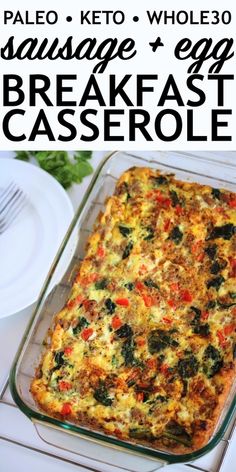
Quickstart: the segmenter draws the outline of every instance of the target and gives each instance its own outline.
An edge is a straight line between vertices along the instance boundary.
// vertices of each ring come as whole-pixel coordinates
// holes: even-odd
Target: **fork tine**
[[[12,195],[10,194],[8,198],[4,203],[3,207],[0,210],[0,218],[5,218],[11,209],[21,197],[21,196],[23,193],[21,189],[16,188],[16,189]]]
[[[2,199],[2,196],[8,192],[11,186],[15,185],[15,182],[14,181],[10,181],[8,185],[2,189],[1,188],[0,196]]]
[[[3,189],[0,193],[0,205],[2,205],[4,201],[4,199],[8,197],[9,192],[11,192],[16,184],[12,181],[11,181],[6,188]]]
[[[8,217],[3,219],[1,223],[0,224],[0,234],[2,234],[16,218],[26,205],[27,203],[27,198],[24,194],[21,199],[17,202],[19,203],[13,207],[11,213],[10,211],[10,215],[8,212]]]
[[[0,227],[2,223],[2,222],[10,217],[13,212],[14,214],[14,212],[26,197],[23,193],[24,192],[22,192],[17,195],[17,197],[12,201],[11,201],[4,212],[4,214],[0,215]]]
[[[4,196],[4,197],[0,202],[0,215],[4,212],[5,208],[10,204],[11,200],[13,200],[16,194],[19,193],[20,190],[17,188],[15,184],[14,184]]]
[[[18,215],[23,209],[27,202],[27,198],[23,191],[22,191],[13,180],[0,194],[0,235],[10,226],[10,224],[14,221]]]

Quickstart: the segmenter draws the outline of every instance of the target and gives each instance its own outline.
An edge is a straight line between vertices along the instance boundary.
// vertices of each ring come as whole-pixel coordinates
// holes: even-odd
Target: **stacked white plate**
[[[12,181],[16,183],[27,196],[27,205],[6,231],[0,235],[0,318],[16,313],[30,305],[36,301],[48,272],[59,247],[73,217],[73,207],[67,194],[59,183],[47,173],[34,165],[13,159],[0,158],[0,190],[5,188]]]

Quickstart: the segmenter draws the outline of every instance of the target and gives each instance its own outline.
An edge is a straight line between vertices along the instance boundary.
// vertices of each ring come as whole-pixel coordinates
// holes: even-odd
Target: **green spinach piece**
[[[120,338],[124,338],[131,337],[133,335],[133,331],[131,327],[127,324],[123,324],[122,326],[115,331],[116,336],[118,336]]]
[[[203,337],[207,337],[210,333],[210,327],[208,323],[204,323],[206,324],[200,324],[195,326],[193,331],[194,333]]]
[[[236,297],[236,293],[232,292],[229,292],[228,294],[230,298],[230,299],[235,300],[235,301],[229,301],[228,303],[226,302],[222,302],[222,301],[218,299],[217,301],[219,306],[222,308],[226,309],[231,308],[231,307],[236,305]]]
[[[97,401],[105,406],[111,406],[113,401],[113,399],[109,397],[109,393],[106,387],[104,382],[100,380],[99,385],[95,390],[93,395],[94,397]]]
[[[156,329],[157,330],[153,330],[149,333],[148,340],[148,347],[150,354],[158,353],[163,350],[170,346],[174,347],[178,347],[179,343],[171,337],[171,332],[166,330]]]
[[[80,333],[81,331],[89,325],[89,323],[85,317],[80,317],[78,321],[78,323],[73,329],[73,334],[76,335]]]
[[[119,363],[118,360],[114,354],[112,357],[112,366],[114,367],[118,367]]]
[[[145,285],[149,288],[154,288],[159,289],[159,286],[151,279],[146,279],[144,282]]]
[[[108,284],[108,280],[105,278],[104,278],[99,281],[95,282],[95,289],[98,290],[102,290],[106,289],[106,288]]]
[[[198,308],[194,306],[189,307],[194,314],[194,318],[192,320],[190,324],[193,325],[199,324],[200,322],[201,314],[201,310]]]
[[[128,366],[133,366],[137,364],[137,361],[134,356],[135,346],[132,337],[130,337],[126,340],[124,341],[121,349],[121,353],[124,358],[125,365]]]
[[[236,359],[236,342],[233,346],[233,359]]]
[[[182,232],[179,228],[178,226],[177,226],[173,228],[170,234],[168,239],[173,240],[175,243],[177,245],[181,243],[183,237],[183,233]]]
[[[225,281],[224,277],[221,275],[218,276],[213,278],[207,281],[207,285],[206,283],[208,289],[210,289],[212,287],[216,289],[217,290],[219,290],[220,287]]]
[[[143,239],[144,241],[148,241],[154,239],[154,234],[155,236],[154,229],[150,226],[148,227],[146,227],[147,234]]]
[[[212,245],[207,246],[204,251],[208,256],[210,259],[214,259],[216,256],[217,250],[217,246],[216,244],[212,244]]]
[[[168,180],[164,175],[160,175],[156,177],[152,177],[152,179],[154,183],[154,185],[158,186],[161,185],[166,185],[168,184]]]
[[[176,441],[178,443],[180,443],[190,447],[192,443],[192,438],[191,436],[182,425],[173,420],[171,420],[166,426],[165,430],[163,433],[163,437]]]
[[[127,203],[128,201],[128,200],[132,198],[130,193],[129,191],[129,187],[127,182],[124,182],[124,187],[127,195],[126,197]]]
[[[220,190],[216,188],[212,188],[212,192],[211,192],[213,197],[216,199],[221,200],[221,192]]]
[[[166,396],[161,395],[157,395],[156,399],[155,399],[157,402],[164,403],[168,402],[168,397]]]
[[[226,309],[230,308],[234,306],[236,306],[236,302],[227,303],[223,302],[221,302],[218,298],[217,302],[220,307],[224,309]]]
[[[225,240],[230,240],[235,233],[236,231],[236,227],[231,223],[227,223],[227,224],[220,226],[216,226],[211,230],[210,234],[206,237],[206,241],[215,239],[220,238],[224,239]]]
[[[176,191],[175,190],[171,190],[170,192],[170,196],[172,203],[172,204],[175,208],[177,205],[181,205],[181,202]]]
[[[123,260],[127,258],[127,256],[128,258],[133,248],[133,243],[131,240],[127,245],[123,253],[122,258]]]
[[[127,237],[131,234],[133,230],[131,230],[133,229],[122,225],[119,225],[119,230],[122,235],[122,236]]]
[[[220,271],[222,268],[221,264],[217,261],[213,262],[213,263],[210,269],[210,273],[214,275],[217,275]]]
[[[203,371],[208,378],[214,377],[213,376],[217,373],[218,373],[221,368],[223,365],[223,360],[221,355],[218,349],[216,349],[213,345],[209,345],[204,352],[203,359]]]
[[[153,400],[149,400],[148,403],[151,405],[149,410],[149,414],[152,414],[157,406],[161,404],[162,403],[167,403],[169,399],[167,396],[160,395],[156,395],[158,396]]]
[[[155,439],[154,435],[152,433],[149,429],[140,427],[141,428],[130,428],[129,433],[129,437],[131,438],[138,439],[142,439],[150,441],[154,441]]]
[[[197,359],[194,355],[191,355],[187,357],[178,361],[177,369],[179,374],[181,378],[189,378],[195,376],[198,371],[199,367],[199,363]]]
[[[185,397],[187,395],[188,389],[188,383],[187,379],[182,379],[183,386],[183,390],[181,396],[181,397]]]
[[[116,305],[109,297],[107,300],[106,298],[105,305],[107,310],[110,315],[111,315],[115,312],[116,306]]]
[[[54,360],[56,364],[56,368],[54,369],[58,369],[63,366],[66,362],[63,356],[64,356],[64,351],[59,351],[55,353]]]
[[[130,282],[129,282],[125,284],[124,283],[125,288],[126,288],[130,291],[132,291],[134,288],[134,283]]]
[[[206,304],[206,308],[209,309],[213,309],[215,308],[217,304],[216,300],[211,300]]]

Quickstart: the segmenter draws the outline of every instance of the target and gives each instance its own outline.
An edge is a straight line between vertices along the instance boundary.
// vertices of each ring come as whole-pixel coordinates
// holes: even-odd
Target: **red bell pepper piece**
[[[146,342],[145,338],[141,337],[137,337],[136,340],[137,345],[139,346],[143,346],[147,343]]]
[[[112,323],[112,328],[115,329],[119,329],[122,325],[122,321],[119,317],[118,315],[117,315],[113,317],[112,320],[111,325]]]
[[[88,276],[85,277],[81,277],[81,275],[78,276],[76,280],[77,283],[79,283],[84,286],[89,285],[89,284],[94,282],[98,279],[99,275],[95,273],[93,273]]]
[[[72,387],[72,386],[71,382],[60,380],[58,385],[59,387],[59,389],[61,392],[70,390]]]
[[[167,301],[167,302],[170,307],[175,310],[177,307],[176,302],[174,300],[170,299]]]
[[[236,259],[231,257],[229,259],[231,270],[232,270],[230,274],[231,277],[236,277]]]
[[[229,200],[228,205],[232,208],[236,208],[236,198],[231,198],[233,199]]]
[[[140,281],[137,281],[135,285],[135,288],[139,291],[141,291],[145,289],[145,288],[144,284]]]
[[[147,272],[147,266],[144,264],[143,263],[140,267],[139,274],[143,274]]]
[[[65,403],[64,403],[61,409],[61,414],[64,416],[71,414],[72,410],[71,404],[67,402]]]
[[[67,347],[65,347],[64,352],[65,355],[70,356],[72,354],[73,350],[73,348],[69,346]]]
[[[178,216],[183,215],[183,209],[178,203],[175,208],[176,213]]]
[[[183,289],[180,293],[180,297],[182,301],[187,302],[192,302],[193,298],[191,293],[187,289]]]
[[[160,368],[160,372],[165,375],[169,374],[168,373],[169,366],[166,364],[161,364]]]
[[[81,304],[83,300],[83,296],[82,295],[78,295],[78,296],[71,300],[67,303],[67,307],[70,308],[70,309],[75,307],[76,306]]]
[[[118,438],[122,439],[123,437],[123,435],[121,431],[119,430],[121,429],[115,428],[114,433]]]
[[[164,231],[167,232],[169,231],[171,220],[170,219],[166,219],[164,223]]]
[[[201,320],[205,321],[206,320],[207,320],[209,316],[209,312],[205,311],[203,311],[201,315]]]
[[[91,328],[86,328],[81,332],[81,336],[84,341],[86,341],[91,337],[93,333],[93,329]]]
[[[144,303],[146,307],[150,307],[154,305],[155,303],[154,299],[152,299],[154,298],[145,294],[142,295],[142,296]]]
[[[198,262],[202,262],[204,258],[204,253],[203,252],[199,254],[196,258]]]
[[[115,300],[116,304],[121,306],[128,307],[129,305],[129,300],[126,298],[119,298]]]
[[[97,250],[97,255],[98,257],[103,258],[105,255],[105,251],[103,247],[101,246],[99,246]]]
[[[227,336],[231,335],[235,330],[235,324],[232,324],[225,326],[224,331],[224,335]]]
[[[157,363],[156,359],[151,358],[146,361],[147,366],[151,369],[155,369],[157,365]]]
[[[226,340],[224,334],[222,330],[219,330],[218,329],[217,334],[219,341],[220,346],[223,348],[226,346]]]
[[[162,318],[165,323],[168,324],[172,324],[173,320],[169,318],[165,317]]]
[[[170,286],[171,291],[178,292],[179,290],[179,284],[177,283],[171,283]]]
[[[171,202],[170,198],[165,197],[162,193],[162,192],[158,190],[156,193],[156,201],[161,204],[164,208],[169,208],[171,206]]]
[[[144,398],[144,393],[142,392],[137,392],[136,396],[137,400],[137,401],[142,402],[143,402]]]

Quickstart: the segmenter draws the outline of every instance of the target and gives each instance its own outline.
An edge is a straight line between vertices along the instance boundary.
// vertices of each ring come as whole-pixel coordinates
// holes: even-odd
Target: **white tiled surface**
[[[27,472],[32,470],[32,468],[34,472],[50,471],[51,472],[81,472],[85,470],[84,468],[74,464],[68,462],[66,463],[57,458],[42,454],[34,450],[20,446],[16,444],[5,441],[0,439],[1,472],[17,471],[18,472]]]
[[[0,471],[3,472],[28,472],[29,470],[40,471],[61,472],[93,470],[100,470],[103,472],[119,471],[119,461],[113,462],[116,468],[106,465],[102,465],[93,460],[79,457],[75,454],[64,451],[46,443],[39,438],[33,425],[13,404],[9,390],[7,389],[2,400],[7,403],[0,402]],[[0,320],[0,393],[4,385],[13,359],[31,314],[33,306],[11,317]],[[220,463],[223,457],[223,451],[227,442],[221,442],[211,453],[196,461],[189,468],[189,472],[196,470],[206,470],[212,472],[218,471]],[[220,472],[233,472],[236,467],[236,432],[230,442],[227,452],[223,460]],[[82,197],[90,179],[89,178],[84,180],[83,185],[75,186],[69,193],[75,208],[77,207]],[[220,152],[220,158],[221,162],[236,163],[236,153],[224,153]],[[95,153],[93,160],[94,167],[100,161],[102,153]],[[5,155],[0,152],[0,159]],[[209,156],[214,159],[215,153]]]

